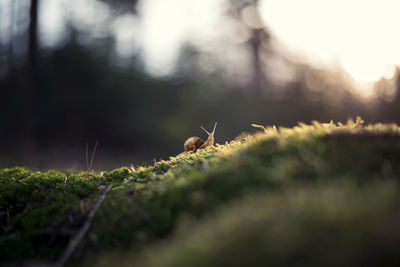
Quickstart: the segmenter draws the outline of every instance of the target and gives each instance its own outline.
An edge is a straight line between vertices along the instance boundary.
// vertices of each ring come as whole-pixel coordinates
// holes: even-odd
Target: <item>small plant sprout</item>
[[[85,151],[86,157],[86,164],[87,170],[88,172],[93,171],[92,167],[93,167],[94,158],[98,144],[99,141],[97,139],[93,150],[91,155],[90,162],[89,164],[89,158],[88,156],[89,152],[88,143],[86,143],[86,147]]]
[[[251,126],[256,128],[261,129],[265,132],[267,132],[267,131],[264,126],[256,124],[252,123],[254,124],[251,124]]]

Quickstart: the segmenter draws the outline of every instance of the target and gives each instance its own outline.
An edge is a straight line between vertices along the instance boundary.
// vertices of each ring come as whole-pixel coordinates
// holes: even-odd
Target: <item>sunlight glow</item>
[[[133,55],[139,49],[138,46],[140,39],[139,39],[141,35],[140,30],[139,23],[137,17],[131,14],[126,14],[119,17],[113,22],[112,27],[116,40],[116,49],[119,55],[123,57],[128,57]]]
[[[258,10],[264,23],[276,39],[286,47],[286,52],[317,65],[326,66],[342,66],[358,84],[376,81],[383,77],[390,78],[394,73],[394,65],[400,65],[400,36],[397,32],[397,27],[400,23],[398,12],[400,8],[400,0],[260,0]],[[212,53],[216,48],[209,44],[219,40],[221,45],[230,40],[234,43],[242,43],[250,37],[247,29],[238,27],[224,12],[228,4],[227,0],[147,0],[139,2],[137,19],[130,15],[125,15],[109,25],[115,34],[118,53],[122,56],[129,56],[140,50],[148,73],[158,76],[173,74],[180,50],[185,43],[194,43],[202,50]],[[95,0],[87,0],[83,2],[76,0],[43,0],[41,23],[41,41],[46,45],[54,45],[61,41],[67,20],[66,16],[71,16],[71,21],[78,25],[80,29],[92,29],[94,25],[100,25],[108,18],[110,11],[105,4]],[[247,25],[254,28],[262,27],[256,11],[252,6],[243,9],[242,16]],[[64,15],[67,6],[70,10]]]
[[[200,42],[215,30],[215,23],[219,14],[219,1],[211,0],[204,0],[200,1],[192,0],[147,0],[140,2],[139,11],[143,25],[143,38],[142,43],[146,66],[150,72],[155,75],[166,75],[170,74],[174,71],[175,63],[179,54],[181,46],[187,41]]]
[[[328,64],[332,63],[341,65],[357,82],[370,82],[379,80],[382,75],[387,76],[393,69],[393,65],[400,63],[400,36],[397,32],[397,25],[400,25],[400,17],[397,12],[400,8],[400,2],[396,0],[354,0],[350,1],[344,0],[263,0],[260,6],[260,11],[264,20],[275,36],[286,44],[289,49],[305,55],[307,59],[314,63]]]
[[[49,0],[42,0],[40,7],[41,11],[41,16],[39,16],[40,30],[40,39],[43,45],[48,46],[54,46],[61,42],[64,36],[65,30],[65,12],[64,14],[65,9],[61,1]]]

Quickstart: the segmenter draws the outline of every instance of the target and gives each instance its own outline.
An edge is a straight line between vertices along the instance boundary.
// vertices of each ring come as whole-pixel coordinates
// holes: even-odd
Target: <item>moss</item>
[[[26,257],[41,257],[52,258],[59,253],[69,239],[60,240],[61,233],[63,229],[56,230],[52,232],[52,228],[56,228],[64,224],[68,218],[68,213],[73,211],[80,207],[80,200],[92,198],[98,191],[99,180],[97,175],[84,172],[63,172],[51,170],[45,172],[31,171],[21,168],[4,169],[2,173],[6,173],[10,179],[0,187],[0,219],[2,230],[0,237],[0,258],[7,260],[13,260]],[[70,221],[75,219],[70,216]],[[19,179],[11,179],[16,176]]]
[[[264,127],[265,131],[250,135],[242,135],[233,141],[199,150],[194,153],[184,153],[156,163],[152,166],[124,167],[103,173],[51,170],[43,172],[32,171],[22,168],[0,169],[0,258],[5,261],[33,258],[52,259],[56,258],[72,236],[82,224],[93,204],[108,184],[113,183],[113,189],[97,214],[89,234],[81,248],[80,258],[87,252],[121,249],[131,246],[139,248],[170,235],[185,217],[200,220],[218,208],[242,197],[262,192],[285,192],[299,186],[310,186],[328,184],[334,181],[351,181],[357,186],[391,180],[397,181],[400,176],[400,130],[397,125],[387,124],[364,125],[361,119],[344,124],[324,123],[315,122],[311,125],[304,124],[291,128]]]
[[[28,169],[21,167],[14,167],[16,168],[7,169],[9,168],[4,169],[0,169],[0,183],[4,183],[3,184],[19,180],[23,179],[29,176],[30,175],[30,171]]]
[[[127,178],[131,176],[131,172],[129,168],[125,167],[123,167],[118,169],[117,169],[110,172],[106,173],[103,174],[106,182],[118,182],[122,181]]]
[[[387,182],[360,187],[350,183],[330,184],[289,190],[284,193],[263,194],[253,195],[232,203],[201,222],[188,222],[182,225],[174,236],[160,244],[156,244],[138,254],[134,251],[125,252],[102,262],[104,266],[234,266],[398,266],[400,262],[397,256],[400,239],[398,224],[400,218],[399,197],[397,184]]]

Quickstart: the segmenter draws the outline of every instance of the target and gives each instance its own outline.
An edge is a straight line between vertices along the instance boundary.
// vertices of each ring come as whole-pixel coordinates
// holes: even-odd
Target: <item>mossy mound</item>
[[[115,251],[125,259],[136,257],[147,247],[152,247],[156,241],[163,240],[183,224],[196,231],[209,231],[216,237],[220,235],[218,228],[210,228],[211,222],[189,227],[185,222],[202,220],[210,216],[218,216],[218,209],[229,203],[240,203],[240,199],[255,195],[272,194],[277,198],[286,196],[301,187],[305,195],[312,195],[315,190],[317,197],[310,197],[305,203],[318,202],[324,188],[329,192],[331,185],[343,184],[343,188],[366,188],[373,184],[378,187],[397,188],[400,175],[400,128],[393,124],[377,124],[365,126],[360,118],[355,121],[349,120],[347,124],[321,123],[315,122],[311,125],[300,124],[293,128],[268,127],[255,135],[243,135],[226,144],[199,150],[195,153],[182,154],[165,161],[160,161],[149,167],[124,167],[110,172],[98,173],[91,172],[57,171],[36,172],[20,168],[0,170],[0,258],[4,261],[18,261],[30,258],[55,260],[71,238],[82,225],[90,209],[108,184],[113,184],[113,189],[96,215],[89,233],[74,257],[77,262],[86,257],[91,261],[100,259],[101,263],[112,265],[115,259],[108,261],[109,250]],[[170,246],[180,250],[179,240],[196,243],[197,237],[187,233],[187,238],[172,239]],[[280,211],[279,201],[270,201],[261,197],[260,203],[266,203],[272,212]],[[346,200],[351,204],[358,202],[364,192],[355,190],[354,200],[349,192]],[[390,193],[393,198],[381,205],[392,205],[397,200],[397,193]],[[167,261],[173,263],[186,255],[183,251]],[[216,250],[231,251],[221,243],[212,245]],[[233,250],[242,248],[249,243],[235,242]],[[217,266],[220,262],[210,257],[206,264]],[[376,210],[374,205],[365,205],[372,212],[365,215],[365,219]],[[231,212],[241,218],[241,210],[233,207]],[[283,209],[299,208],[289,201]],[[307,216],[306,209],[298,209],[299,216]],[[377,224],[370,227],[378,231],[385,224]],[[264,248],[257,243],[252,246],[264,253]],[[295,234],[284,237],[297,243]],[[201,252],[201,248],[196,251],[209,257],[208,249]],[[335,234],[327,232],[325,237],[335,239]],[[279,217],[282,223],[292,217]],[[393,219],[387,216],[387,222],[390,227]],[[322,212],[319,216],[323,221],[326,214]],[[196,257],[191,257],[191,263],[198,261]],[[236,237],[245,239],[245,233]],[[318,221],[315,226],[325,227]],[[233,236],[236,226],[230,229]],[[272,223],[280,225],[279,219]],[[291,252],[283,250],[280,255]],[[296,224],[294,220],[288,227]],[[343,230],[339,227],[335,233]],[[356,226],[349,224],[349,229]],[[144,259],[144,264],[151,264]]]
[[[182,225],[173,238],[156,245],[151,246],[141,253],[122,253],[109,258],[104,262],[106,266],[166,266],[170,267],[191,266],[197,267],[218,266],[349,266],[399,266],[400,224],[400,193],[396,185],[391,182],[373,183],[362,187],[342,181],[342,182],[289,190],[280,193],[258,194],[236,201],[212,214],[201,222],[188,222]]]

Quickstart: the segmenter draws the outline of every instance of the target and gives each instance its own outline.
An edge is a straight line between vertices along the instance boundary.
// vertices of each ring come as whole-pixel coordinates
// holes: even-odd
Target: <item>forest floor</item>
[[[138,166],[124,167],[108,172],[93,172],[48,170],[41,172],[19,167],[0,170],[0,264],[23,265],[66,264],[115,266],[400,266],[400,185],[400,127],[394,124],[377,124],[365,125],[361,118],[344,124],[314,122],[310,125],[302,124],[293,128],[259,127],[260,131],[252,135],[242,134],[232,141],[160,161],[151,166]],[[72,257],[66,256],[69,246]]]

